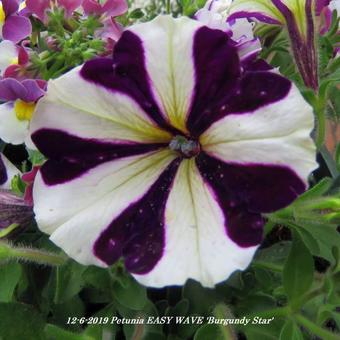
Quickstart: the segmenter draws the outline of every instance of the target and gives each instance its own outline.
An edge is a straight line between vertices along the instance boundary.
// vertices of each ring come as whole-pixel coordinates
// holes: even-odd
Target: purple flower
[[[24,199],[12,193],[8,190],[0,189],[0,230],[8,227],[14,225],[19,225],[24,227],[30,223],[33,219],[33,206],[24,201]]]
[[[29,19],[23,16],[21,16],[17,13],[19,9],[19,0],[2,0],[0,3],[0,37],[6,40],[10,40],[16,43],[22,40],[31,34],[32,28],[31,23]]]
[[[36,15],[42,22],[46,22],[48,18],[47,13],[50,10],[55,6],[57,5],[63,8],[64,8],[66,17],[70,17],[77,8],[79,8],[82,3],[82,0],[57,0],[54,2],[50,0],[26,0],[26,5],[28,10],[32,13]]]
[[[29,124],[38,99],[43,96],[45,92],[46,82],[41,80],[26,79],[22,81],[12,78],[5,78],[0,80],[0,101],[5,101],[6,103],[0,105],[0,138],[4,140],[7,143],[16,144],[20,144],[24,142],[28,143],[28,146],[31,145],[28,133]]]
[[[128,7],[126,0],[107,0],[103,1],[97,0],[83,0],[82,4],[85,14],[90,15],[90,14],[108,17],[115,17],[123,14],[127,11]]]
[[[227,278],[233,271],[247,268],[263,236],[263,213],[268,213],[286,206],[305,190],[309,173],[316,168],[314,144],[310,136],[314,121],[312,109],[305,101],[294,84],[278,74],[250,61],[241,64],[236,46],[223,30],[210,29],[199,22],[185,17],[174,19],[169,16],[160,16],[149,22],[136,25],[126,29],[115,47],[113,59],[103,58],[95,59],[49,83],[47,94],[39,101],[30,126],[33,142],[48,159],[37,175],[33,187],[34,209],[38,226],[71,257],[86,265],[110,266],[122,257],[128,270],[143,284],[156,287],[183,284],[189,277],[211,287]]]

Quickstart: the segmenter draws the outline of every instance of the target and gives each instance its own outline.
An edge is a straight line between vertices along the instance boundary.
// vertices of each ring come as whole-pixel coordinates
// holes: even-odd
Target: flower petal
[[[19,5],[17,0],[3,0],[1,1],[2,3],[3,9],[5,13],[6,17],[7,17],[13,14],[18,10],[19,6]]]
[[[220,106],[229,96],[237,86],[237,82],[240,75],[240,65],[237,50],[232,44],[227,34],[220,30],[213,30],[206,27],[201,27],[194,36],[193,52],[195,68],[195,87],[192,104],[187,120],[187,127],[193,137],[198,137],[200,132],[197,128],[199,121],[205,117],[211,117],[215,108]]]
[[[81,138],[94,138],[107,141],[121,143],[136,143],[140,142],[147,143],[159,143],[168,142],[171,137],[169,133],[163,130],[159,129],[135,100],[129,96],[119,91],[114,91],[101,87],[93,82],[86,80],[81,76],[79,67],[57,79],[49,82],[47,94],[39,101],[31,123],[31,131],[33,134],[41,128],[48,129],[57,129],[71,135],[77,136]],[[99,79],[106,76],[102,69],[98,68],[97,73]],[[39,148],[40,146],[39,140],[34,140]],[[104,59],[99,60],[105,63]],[[96,62],[102,65],[97,59]],[[40,147],[44,148],[44,144]]]
[[[238,78],[238,82],[234,88],[227,93],[223,92],[218,100],[214,100],[207,101],[208,109],[193,111],[188,122],[193,135],[199,136],[212,124],[225,116],[236,113],[242,114],[256,110],[286,97],[291,87],[291,82],[285,78],[272,72],[249,72],[254,65],[250,65],[242,64],[248,68],[242,76]]]
[[[108,262],[106,256],[101,260],[93,255],[102,253],[99,248],[94,249],[95,241],[111,226],[116,227],[114,222],[125,210],[130,208],[134,203],[141,200],[169,166],[177,156],[169,150],[137,156],[128,157],[103,164],[90,171],[85,175],[63,185],[47,186],[39,173],[36,178],[33,191],[36,219],[41,230],[52,235],[51,239],[72,257],[84,264],[96,264],[102,266],[106,265],[103,259]],[[124,237],[127,230],[122,231]],[[152,222],[152,218],[148,222]]]
[[[145,55],[145,67],[150,79],[150,85],[157,102],[166,120],[179,130],[186,131],[185,121],[191,104],[195,83],[195,73],[192,55],[193,37],[202,24],[198,22],[185,17],[174,19],[169,16],[159,16],[152,21],[130,27],[127,32],[123,33],[122,40],[126,34],[131,35],[132,34],[140,40],[143,46]]]
[[[0,42],[0,76],[2,76],[7,67],[11,65],[13,62],[18,56],[18,51],[16,46],[13,42],[8,40],[5,40]]]
[[[4,140],[7,143],[15,144],[15,145],[24,143],[25,140],[28,134],[28,129],[29,121],[22,121],[18,120],[14,111],[13,104],[11,103],[6,103],[1,105],[0,106],[0,138]]]
[[[32,139],[42,153],[50,159],[42,166],[41,173],[46,184],[53,185],[64,183],[73,180],[99,165],[119,158],[142,154],[159,149],[167,145],[157,143],[153,144],[141,144],[137,143],[127,144],[122,144],[102,141],[94,138],[88,139],[81,138],[65,133],[64,131],[52,129],[40,129],[32,135]]]
[[[139,282],[148,286],[161,287],[168,285],[182,285],[190,278],[197,280],[204,286],[211,287],[229,277],[235,270],[244,269],[248,266],[257,247],[253,245],[249,247],[241,247],[231,240],[227,232],[229,217],[225,216],[210,187],[203,179],[196,167],[194,160],[185,160],[181,163],[166,205],[165,236],[165,246],[162,257],[153,269],[143,275],[134,275]],[[253,224],[249,218],[245,218],[246,225]]]
[[[13,16],[7,17],[2,29],[3,38],[7,40],[10,40],[16,43],[22,40],[31,34],[32,30],[32,26],[30,21],[28,18],[21,16],[15,15],[11,15]]]
[[[272,2],[271,0],[234,0],[229,9],[228,21],[232,21],[238,18],[255,18],[260,21],[265,22],[271,24],[280,24],[284,23],[284,18],[280,12]]]
[[[259,165],[282,166],[289,168],[306,184],[309,175],[317,166],[315,159],[315,146],[310,136],[314,123],[312,108],[306,103],[295,86],[291,85],[290,89],[284,98],[260,108],[248,113],[238,114],[231,114],[217,121],[202,135],[200,140],[203,148],[209,155],[221,160],[226,163],[245,165],[255,164]],[[252,105],[246,105],[243,110],[252,109]],[[261,86],[254,91],[261,91]]]
[[[20,174],[20,171],[2,154],[0,154],[0,188],[3,189],[10,189],[11,187],[11,182],[14,176]]]

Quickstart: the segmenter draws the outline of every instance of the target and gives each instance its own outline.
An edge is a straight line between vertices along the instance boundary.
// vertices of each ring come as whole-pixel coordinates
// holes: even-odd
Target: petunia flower
[[[1,153],[0,154],[0,188],[3,189],[10,189],[12,180],[16,175],[20,174],[20,171]]]
[[[7,143],[16,144],[21,144],[25,142],[28,146],[31,145],[28,133],[29,124],[38,99],[43,96],[46,82],[39,80],[27,79],[22,81],[12,78],[7,78],[0,80],[0,100],[6,102],[0,105],[0,138]]]
[[[202,9],[196,12],[195,18],[209,27],[215,29],[220,29],[228,33],[237,43],[239,54],[241,58],[246,58],[253,54],[257,54],[261,49],[261,45],[259,39],[254,37],[253,32],[253,23],[251,23],[246,19],[241,18],[241,19],[232,20],[228,23],[228,15],[227,13],[231,4],[231,0],[209,0]]]
[[[16,43],[22,40],[31,34],[32,28],[30,20],[27,18],[18,14],[19,6],[19,0],[2,0],[0,3],[0,37],[6,40],[10,40]]]
[[[248,64],[241,67],[236,47],[225,32],[208,28],[200,22],[185,17],[174,19],[169,16],[160,16],[149,22],[136,25],[125,30],[114,51],[113,59],[105,58],[94,59],[49,83],[47,94],[39,101],[30,127],[33,141],[42,154],[48,158],[37,175],[33,190],[35,217],[41,230],[51,235],[50,239],[74,259],[85,265],[110,266],[122,257],[128,270],[142,283],[149,286],[181,285],[190,277],[209,287],[228,278],[231,273],[247,267],[263,238],[263,214],[285,207],[306,189],[308,174],[316,167],[314,145],[310,136],[313,125],[313,112],[292,82],[277,74]]]
[[[26,0],[26,4],[27,10],[36,15],[42,22],[46,22],[48,18],[47,12],[58,6],[64,8],[66,17],[71,17],[74,11],[81,6],[83,0],[53,0],[55,1],[47,0]]]
[[[318,87],[318,63],[316,50],[315,25],[313,17],[315,10],[315,2],[312,0],[235,0],[230,7],[228,20],[233,20],[237,18],[254,18],[268,24],[282,25],[286,26],[290,37],[292,50],[299,71],[306,86],[316,90]]]
[[[340,14],[340,2],[337,0],[329,1],[331,0],[318,0],[320,1],[316,1],[316,15],[321,18],[321,24],[319,29],[321,34],[323,35],[328,32],[330,28],[332,19],[332,13],[334,10],[337,11],[338,15]]]

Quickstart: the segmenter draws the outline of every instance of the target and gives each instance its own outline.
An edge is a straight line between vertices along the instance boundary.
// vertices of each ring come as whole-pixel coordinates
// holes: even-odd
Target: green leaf
[[[22,272],[21,265],[18,263],[14,262],[10,262],[0,266],[0,302],[11,302],[16,287],[21,277]]]
[[[58,339],[67,340],[96,340],[96,339],[87,335],[74,333],[61,328],[55,325],[49,324],[48,323],[45,327],[44,331],[47,338],[47,340],[60,340]]]
[[[283,274],[283,285],[289,299],[293,303],[301,297],[301,295],[308,291],[313,281],[314,269],[314,264],[313,259],[310,252],[306,246],[302,241],[296,232],[293,235],[293,242],[292,247],[284,267]]]
[[[139,8],[138,8],[134,10],[129,14],[129,18],[132,19],[139,19],[143,17],[144,16],[144,12]]]
[[[64,265],[56,268],[50,278],[50,282],[46,288],[46,293],[49,298],[56,304],[61,304],[66,302],[71,299],[81,291],[84,285],[84,281],[82,277],[83,272],[86,270],[86,267],[79,264],[71,260]]]
[[[146,291],[145,287],[141,285],[131,276],[127,275],[124,279],[118,280],[114,282],[113,287],[113,295],[118,302],[124,306],[134,310],[141,310],[145,305],[147,301]]]
[[[18,339],[31,340],[46,340],[43,334],[43,330],[45,325],[41,315],[38,314],[35,309],[30,306],[24,304],[16,303],[0,303],[0,339],[7,340],[14,340]]]
[[[31,162],[33,166],[37,165],[41,165],[46,159],[43,154],[42,154],[37,150],[27,150],[28,152],[29,157],[28,158],[30,162]]]
[[[209,339],[220,340],[229,340],[228,338],[224,338],[222,333],[220,330],[219,326],[214,324],[207,324],[199,328],[194,337],[194,340],[205,340]]]
[[[304,340],[304,338],[302,333],[300,329],[296,324],[296,323],[289,319],[285,322],[285,323],[280,334],[279,340],[288,340],[286,339],[293,340]]]
[[[340,249],[340,235],[337,231],[335,226],[322,223],[318,222],[297,220],[296,224],[292,224],[291,227],[297,230],[302,238],[305,244],[314,256],[318,256],[324,258],[333,264],[335,262],[334,255],[332,248]]]

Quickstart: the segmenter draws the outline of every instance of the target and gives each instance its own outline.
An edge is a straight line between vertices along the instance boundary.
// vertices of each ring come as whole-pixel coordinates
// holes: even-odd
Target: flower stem
[[[171,13],[171,0],[166,0],[166,13],[169,14]]]
[[[227,317],[234,317],[232,316],[230,311],[225,305],[221,304],[218,304],[214,309],[214,313],[215,317],[219,319],[223,319]],[[237,338],[236,334],[232,326],[230,325],[223,325],[220,327],[223,339],[228,340],[236,340]]]
[[[324,105],[321,105],[319,101],[314,107],[315,113],[317,120],[318,123],[317,128],[316,145],[319,150],[323,145],[325,139],[326,131],[326,118],[325,114]]]
[[[322,145],[319,149],[319,151],[325,162],[332,177],[335,178],[337,177],[339,173],[335,162],[331,155],[325,146],[326,145]]]
[[[307,329],[315,335],[321,338],[321,339],[334,340],[339,340],[339,336],[327,330],[322,328],[300,314],[295,314],[295,319],[299,324]]]
[[[13,247],[10,243],[1,241],[0,244],[0,260],[6,261],[15,259],[16,260],[28,261],[34,263],[55,266],[64,265],[66,258],[57,254],[41,250],[24,247]]]
[[[12,248],[12,257],[40,264],[44,264],[54,266],[58,266],[64,264],[66,260],[66,258],[62,256],[55,254],[35,249],[25,248]]]

